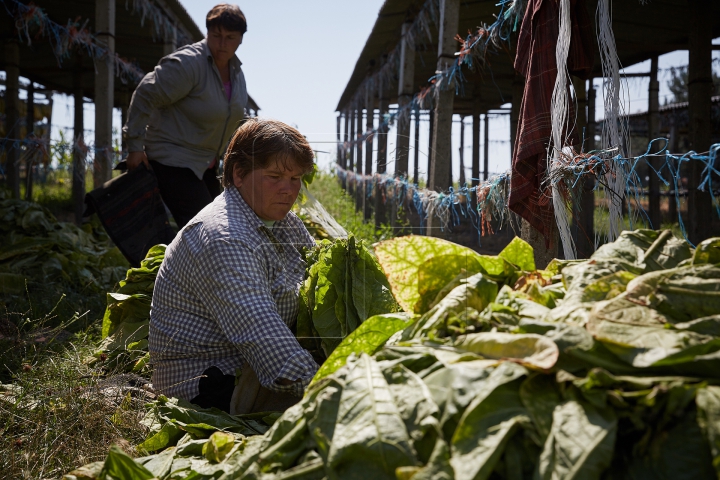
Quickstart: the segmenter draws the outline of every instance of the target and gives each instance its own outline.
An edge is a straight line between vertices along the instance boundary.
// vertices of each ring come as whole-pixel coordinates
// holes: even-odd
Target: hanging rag
[[[512,172],[508,207],[528,222],[545,237],[546,247],[550,248],[552,228],[555,219],[551,192],[541,192],[541,183],[547,171],[547,148],[552,135],[551,101],[557,75],[556,49],[559,33],[559,4],[557,0],[529,0],[518,37],[514,69],[526,79],[518,121],[516,140],[512,162]],[[570,74],[586,80],[591,73],[593,61],[592,25],[583,0],[570,0],[571,30],[571,39],[567,62]],[[577,132],[569,132],[572,143],[577,143]],[[574,113],[570,111],[569,118],[573,118]]]

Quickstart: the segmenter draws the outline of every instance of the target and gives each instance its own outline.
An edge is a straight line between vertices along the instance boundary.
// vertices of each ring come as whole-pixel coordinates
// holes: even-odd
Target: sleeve
[[[123,128],[123,133],[130,152],[142,151],[147,123],[153,111],[170,105],[187,96],[198,81],[196,67],[197,59],[189,53],[180,50],[161,59],[153,71],[146,74],[133,93],[128,111],[126,124]]]
[[[202,266],[207,275],[202,282],[198,282],[199,295],[225,335],[238,349],[245,360],[249,362],[262,385],[270,390],[290,392],[300,397],[319,367],[311,355],[299,345],[298,341],[279,315],[270,288],[267,269],[250,248],[237,242],[219,240],[210,243],[203,253]],[[290,385],[279,385],[277,380],[282,378],[296,382]]]

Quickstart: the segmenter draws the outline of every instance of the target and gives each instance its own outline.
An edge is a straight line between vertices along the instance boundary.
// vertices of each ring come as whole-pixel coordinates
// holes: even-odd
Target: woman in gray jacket
[[[207,38],[194,44],[185,46],[160,60],[155,69],[144,77],[133,94],[123,132],[130,152],[127,159],[128,168],[132,170],[142,163],[152,168],[157,178],[161,195],[180,229],[221,192],[216,169],[230,138],[242,119],[248,97],[241,63],[235,54],[247,29],[245,16],[237,5],[218,4],[206,16]]]

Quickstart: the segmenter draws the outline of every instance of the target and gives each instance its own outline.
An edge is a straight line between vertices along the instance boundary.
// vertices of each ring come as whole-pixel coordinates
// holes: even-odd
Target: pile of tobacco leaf
[[[45,285],[54,283],[77,288],[89,288],[92,292],[111,289],[122,277],[128,265],[120,252],[112,244],[100,225],[86,224],[81,228],[69,223],[59,222],[50,211],[35,203],[11,199],[0,199],[0,291],[4,295],[24,295],[29,284]]]
[[[517,238],[497,257],[485,256],[443,240],[412,235],[379,243],[374,250],[396,300],[405,312],[371,316],[334,347],[301,401],[281,415],[232,416],[162,397],[152,405],[144,422],[152,433],[140,449],[154,454],[133,460],[114,447],[105,459],[67,474],[66,479],[367,479],[617,479],[707,479],[720,477],[720,238],[706,240],[694,250],[668,232],[628,231],[584,261],[553,261],[546,270],[536,270],[531,247]],[[324,276],[336,291],[336,319],[342,316],[339,291],[332,275]]]

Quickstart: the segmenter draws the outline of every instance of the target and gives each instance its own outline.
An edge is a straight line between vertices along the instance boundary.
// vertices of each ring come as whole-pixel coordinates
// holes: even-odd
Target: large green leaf
[[[387,383],[376,362],[365,353],[347,364],[348,369],[328,458],[328,467],[334,471],[338,478],[349,479],[383,478],[394,479],[396,467],[416,465],[416,460],[410,446],[410,438]]]
[[[156,476],[143,466],[137,463],[117,446],[113,445],[110,450],[106,458],[100,478],[108,477],[114,480],[151,480]]]
[[[461,349],[476,353],[486,358],[509,360],[533,369],[548,370],[555,366],[559,356],[558,346],[551,340],[541,335],[531,334],[515,334],[499,332],[480,332],[482,333],[469,334],[462,337],[453,345]]]
[[[498,256],[503,259],[524,271],[533,271],[536,269],[535,264],[533,248],[526,242],[519,237],[515,237],[500,253]]]
[[[525,409],[520,399],[519,390],[520,383],[518,380],[527,374],[522,366],[507,362],[498,366],[483,383],[475,398],[465,411],[452,437],[452,454],[451,461],[457,480],[482,480],[488,478],[502,455],[505,446],[514,433],[520,422],[527,418]]]
[[[315,383],[321,379],[333,373],[346,364],[348,357],[352,354],[366,353],[371,355],[381,348],[392,335],[408,326],[412,321],[414,317],[403,313],[375,315],[364,322],[353,332],[341,341],[339,346],[334,349],[315,375],[311,383]]]
[[[449,258],[454,257],[453,265],[466,265],[470,271],[480,260],[480,255],[470,249],[445,240],[432,237],[409,235],[381,242],[375,247],[378,260],[387,277],[396,300],[405,311],[412,312],[420,299],[419,278],[420,271],[426,263],[437,257]],[[442,271],[437,273],[434,283],[441,284],[440,288],[452,280],[460,272],[454,270]],[[493,273],[503,271],[503,261],[494,266]]]
[[[613,411],[600,412],[593,406],[575,401],[569,401],[556,407],[553,414],[553,423],[541,455],[537,473],[540,479],[599,479],[605,470],[611,463],[617,430],[617,420]]]
[[[469,309],[473,309],[478,312],[482,311],[496,296],[498,287],[494,281],[490,280],[482,272],[472,276],[455,288],[436,305],[419,319],[414,326],[403,332],[403,339],[425,337],[431,332],[443,327],[452,316],[457,316]]]
[[[720,478],[720,387],[712,385],[701,389],[697,392],[696,400],[698,411],[697,419],[700,426],[710,447],[712,458],[712,463],[719,478]]]

